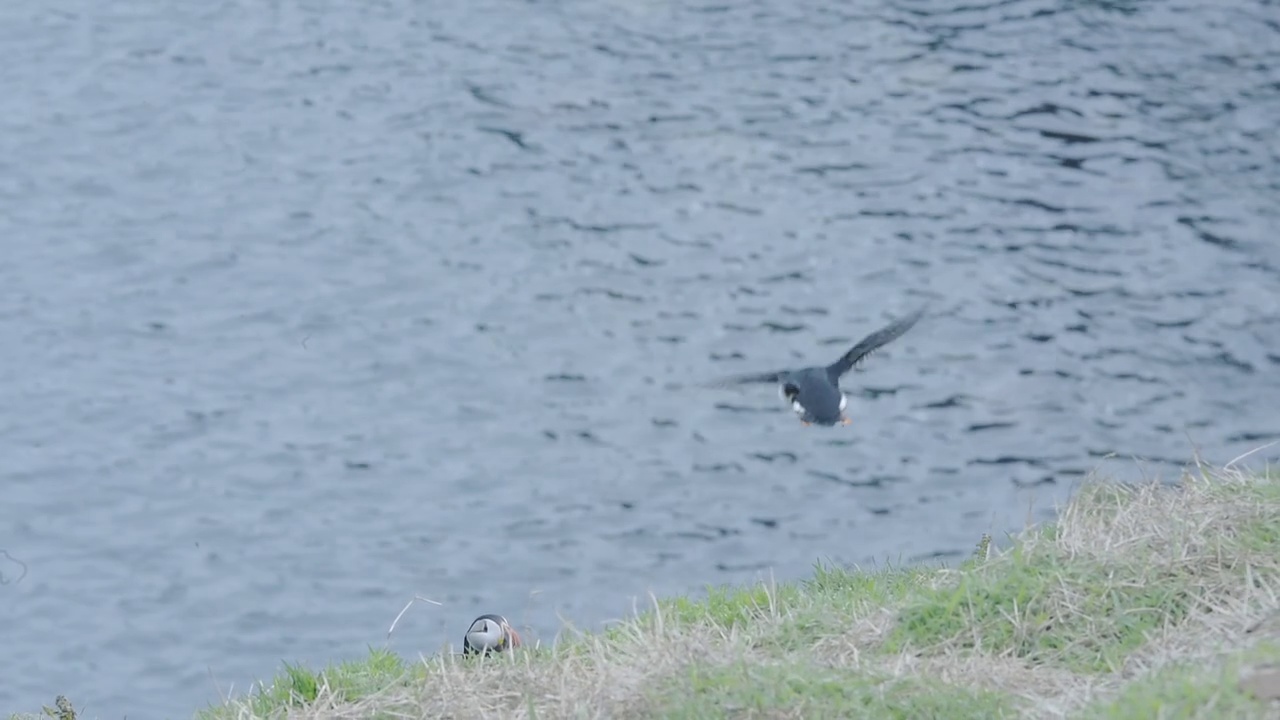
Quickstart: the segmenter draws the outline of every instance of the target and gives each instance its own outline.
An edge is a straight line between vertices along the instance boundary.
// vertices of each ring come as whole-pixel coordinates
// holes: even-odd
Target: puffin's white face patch
[[[847,403],[847,396],[842,393],[841,398],[839,404],[839,410],[844,411],[846,407]]]

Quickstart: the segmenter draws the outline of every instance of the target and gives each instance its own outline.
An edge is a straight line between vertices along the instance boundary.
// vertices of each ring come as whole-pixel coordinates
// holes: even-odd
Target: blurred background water
[[[1280,222],[1280,10],[1272,0],[896,2],[582,0],[113,2],[13,0],[0,6],[0,424],[4,455],[0,516],[0,710],[35,710],[62,692],[95,717],[181,717],[296,660],[315,666],[365,654],[415,592],[442,602],[405,613],[390,646],[411,656],[454,644],[477,613],[503,612],[535,639],[553,640],[562,616],[587,629],[631,613],[634,600],[767,577],[804,578],[815,563],[953,561],[980,538],[1044,519],[1095,466],[1122,479],[1175,475],[1197,448],[1218,463],[1280,438]],[[930,316],[847,378],[853,426],[803,429],[769,386],[718,390],[696,384],[735,373],[832,360],[864,334],[928,301]]]

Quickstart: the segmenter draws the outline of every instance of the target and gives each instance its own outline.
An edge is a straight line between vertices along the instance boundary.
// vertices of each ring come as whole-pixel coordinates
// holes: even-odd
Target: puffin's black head
[[[849,419],[843,414],[848,399],[831,378],[825,368],[808,368],[786,374],[780,378],[780,393],[805,425],[814,424],[825,426],[832,426],[838,424],[849,424]]]
[[[510,625],[503,616],[491,614],[485,614],[476,618],[471,625],[464,638],[463,649],[465,654],[481,654],[488,655],[492,652],[501,652],[508,649],[519,647],[521,642],[519,634]]]

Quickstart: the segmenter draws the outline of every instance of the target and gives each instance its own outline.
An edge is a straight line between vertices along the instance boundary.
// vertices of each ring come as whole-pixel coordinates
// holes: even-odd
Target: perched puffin
[[[730,377],[714,384],[723,385],[754,383],[778,383],[781,397],[789,403],[804,425],[833,426],[838,423],[848,425],[851,421],[844,413],[848,399],[839,386],[840,378],[871,353],[903,335],[917,323],[924,313],[924,307],[911,314],[869,334],[833,363],[824,367],[818,366]]]
[[[521,643],[520,636],[503,616],[492,614],[485,614],[476,618],[472,623],[464,638],[463,649],[465,654],[483,654],[487,656],[492,652],[500,652],[518,647]]]

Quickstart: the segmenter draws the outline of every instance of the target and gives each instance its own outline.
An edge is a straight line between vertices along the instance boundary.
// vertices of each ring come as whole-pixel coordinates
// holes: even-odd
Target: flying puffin
[[[492,652],[501,652],[519,647],[521,643],[520,636],[502,615],[485,614],[478,617],[473,621],[464,638],[463,649],[465,655],[482,654],[487,656]]]
[[[833,426],[837,423],[847,425],[852,421],[844,414],[848,399],[839,386],[840,378],[871,353],[903,335],[917,323],[924,314],[925,308],[921,308],[913,313],[869,334],[833,363],[826,366],[817,366],[730,377],[714,384],[721,385],[760,383],[778,383],[780,396],[789,403],[804,425]]]

